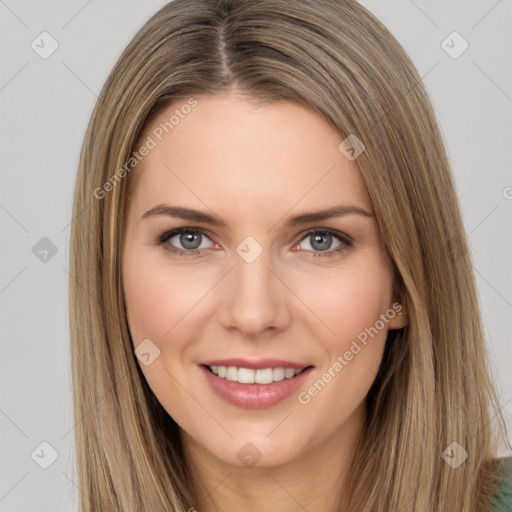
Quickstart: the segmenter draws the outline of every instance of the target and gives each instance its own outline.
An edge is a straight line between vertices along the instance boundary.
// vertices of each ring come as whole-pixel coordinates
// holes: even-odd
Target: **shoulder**
[[[498,490],[492,512],[512,512],[512,457],[501,459],[500,473],[501,479],[501,484]]]

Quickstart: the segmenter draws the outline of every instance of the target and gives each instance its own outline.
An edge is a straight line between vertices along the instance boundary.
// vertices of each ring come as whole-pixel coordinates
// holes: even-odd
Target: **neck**
[[[364,408],[359,408],[340,429],[315,444],[315,439],[309,440],[309,449],[297,451],[298,456],[279,465],[246,467],[229,464],[215,456],[182,430],[182,439],[188,465],[192,478],[194,502],[191,507],[199,512],[228,512],[234,510],[243,510],[247,512],[296,512],[300,510],[315,510],[315,512],[329,512],[341,510],[342,497],[350,467],[364,422]]]

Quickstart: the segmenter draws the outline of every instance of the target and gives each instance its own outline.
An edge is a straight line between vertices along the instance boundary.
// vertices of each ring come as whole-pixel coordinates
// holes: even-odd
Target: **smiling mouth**
[[[220,378],[227,380],[244,384],[270,384],[288,379],[292,379],[312,366],[307,366],[301,369],[282,367],[255,369],[231,366],[209,365],[203,365],[208,371]]]

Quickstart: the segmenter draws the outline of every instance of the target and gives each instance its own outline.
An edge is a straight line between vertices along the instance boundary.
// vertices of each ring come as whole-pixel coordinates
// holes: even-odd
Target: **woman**
[[[85,136],[76,183],[71,248],[71,322],[77,460],[82,510],[228,511],[232,510],[447,511],[490,511],[510,508],[510,466],[497,458],[497,441],[506,437],[495,394],[486,369],[484,342],[471,263],[446,153],[428,96],[408,56],[386,28],[356,1],[214,0],[176,0],[162,7],[140,30],[119,58],[102,91]]]

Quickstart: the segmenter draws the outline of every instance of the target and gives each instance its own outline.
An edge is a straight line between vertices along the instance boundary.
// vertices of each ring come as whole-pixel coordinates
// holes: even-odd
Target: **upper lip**
[[[241,358],[229,358],[231,359],[213,360],[205,361],[199,364],[210,366],[214,365],[217,366],[221,366],[254,369],[276,368],[281,367],[285,368],[302,369],[312,365],[277,359],[269,359],[249,360]]]

